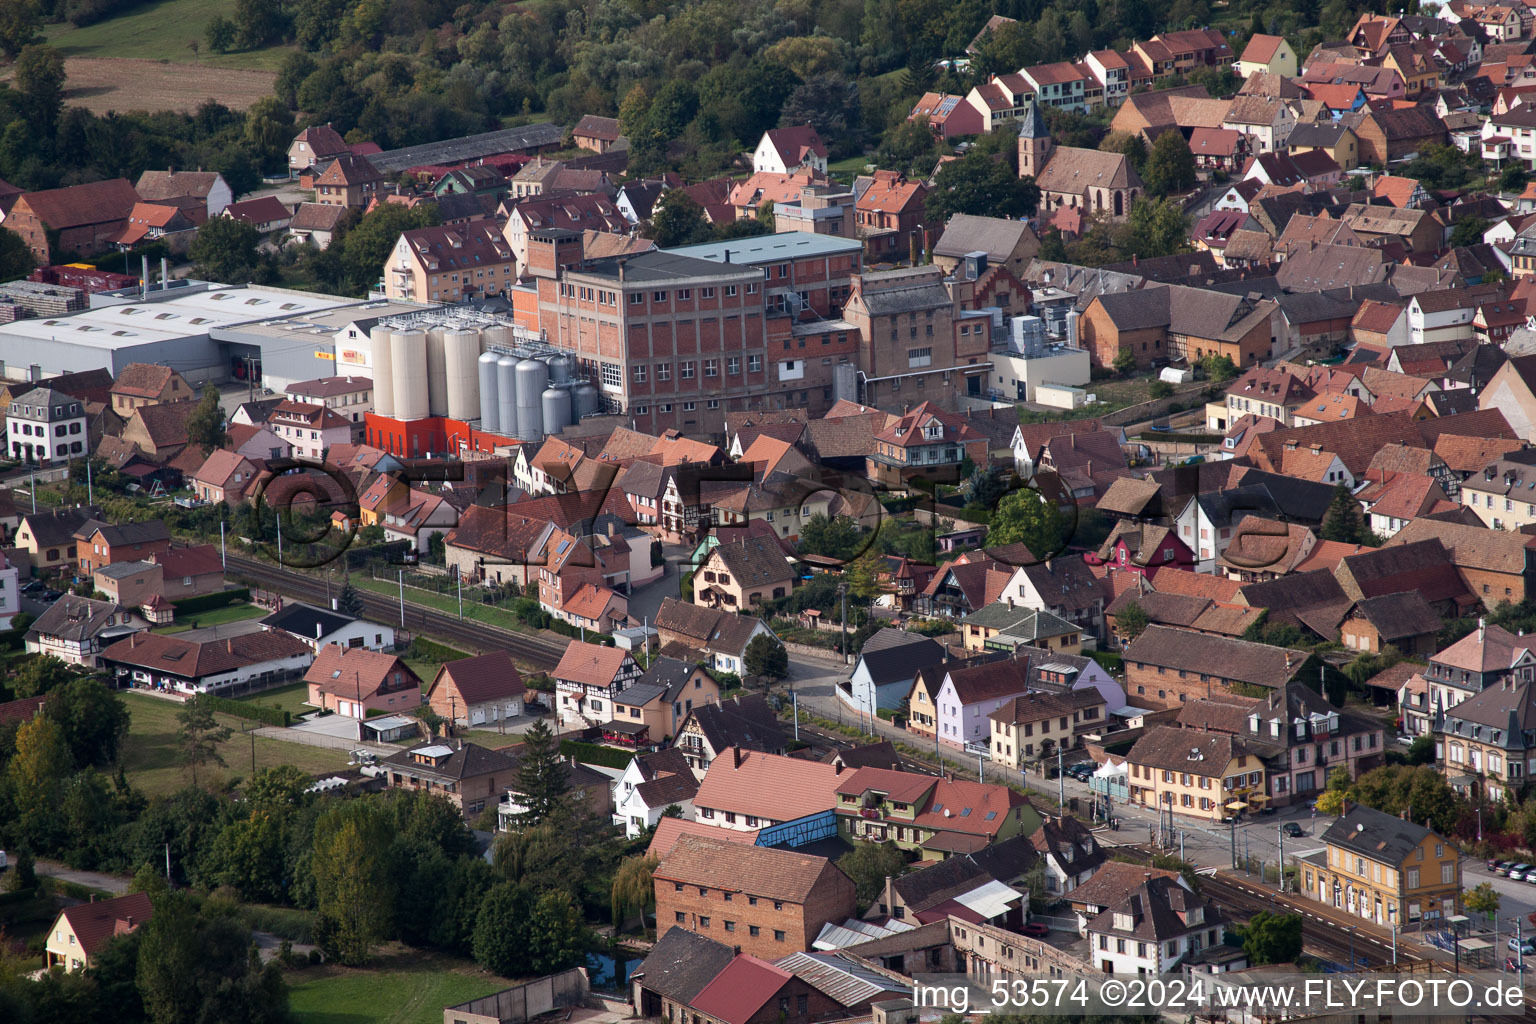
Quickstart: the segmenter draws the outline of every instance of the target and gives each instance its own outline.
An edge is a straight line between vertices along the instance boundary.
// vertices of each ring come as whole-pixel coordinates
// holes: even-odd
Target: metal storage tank
[[[419,329],[394,331],[391,341],[391,358],[393,375],[394,416],[397,420],[410,421],[426,418],[430,413],[427,380],[427,333]]]
[[[543,429],[546,434],[555,434],[571,424],[572,400],[570,390],[551,387],[543,391],[541,399]]]
[[[479,384],[479,416],[482,430],[492,433],[501,433],[499,416],[497,366],[499,357],[496,353],[487,351],[478,357],[477,365]],[[483,342],[484,331],[480,339]]]
[[[433,416],[447,416],[447,394],[448,390],[445,354],[445,338],[448,329],[440,326],[428,328],[426,335],[426,379],[428,398],[429,414]]]
[[[584,381],[575,385],[572,391],[572,410],[574,418],[578,420],[585,417],[597,414],[601,409],[601,398],[598,388],[592,383]]]
[[[541,404],[541,395],[548,384],[548,368],[545,363],[534,359],[524,359],[516,365],[516,417],[517,437],[523,441],[534,442],[541,440],[545,432],[543,425],[544,419]]]
[[[482,353],[498,347],[509,347],[512,343],[513,338],[511,328],[504,324],[492,324],[481,329],[480,343]]]
[[[392,358],[392,331],[388,327],[376,325],[370,329],[370,336],[374,399],[373,410],[381,416],[394,417]]]
[[[454,328],[443,332],[444,361],[447,397],[447,416],[463,422],[477,417],[479,409],[479,383],[476,363],[479,351],[479,332],[472,328]]]
[[[501,355],[496,365],[497,387],[497,417],[499,433],[505,436],[522,437],[518,430],[518,419],[516,409],[516,394],[517,390],[516,377],[517,358],[510,355]]]
[[[556,355],[548,358],[551,383],[562,383],[570,380],[573,375],[573,364],[568,357],[561,355]]]

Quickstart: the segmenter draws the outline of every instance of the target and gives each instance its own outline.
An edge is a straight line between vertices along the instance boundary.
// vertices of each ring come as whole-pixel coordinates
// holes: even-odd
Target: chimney
[[[131,914],[125,917],[127,927],[130,931],[134,928],[135,924],[135,919]]]
[[[1479,645],[1485,642],[1485,627],[1486,625],[1485,618],[1479,616],[1478,623],[1477,636]]]
[[[322,637],[322,628],[321,624],[317,621],[315,629],[315,637],[318,642]]]
[[[233,653],[232,642],[232,637],[226,639],[227,651],[232,654]]]
[[[740,765],[742,762],[742,750],[738,747],[732,747],[733,757],[733,768],[739,769]]]

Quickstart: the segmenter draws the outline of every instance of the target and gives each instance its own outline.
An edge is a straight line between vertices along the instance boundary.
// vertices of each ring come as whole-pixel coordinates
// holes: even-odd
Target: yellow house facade
[[[1247,751],[1233,736],[1158,725],[1143,735],[1126,755],[1130,801],[1143,807],[1169,810],[1175,814],[1217,822],[1238,813],[1262,807],[1267,801],[1266,769],[1260,757]]]
[[[1351,808],[1324,833],[1325,850],[1300,860],[1302,890],[1320,901],[1383,926],[1442,920],[1458,913],[1461,886],[1460,853],[1447,839],[1422,826],[1364,806]]]

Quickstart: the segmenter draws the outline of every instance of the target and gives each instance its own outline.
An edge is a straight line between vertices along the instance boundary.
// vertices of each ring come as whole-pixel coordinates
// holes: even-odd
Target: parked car
[[[37,599],[42,602],[51,603],[58,600],[64,596],[62,591],[47,589],[37,595]]]
[[[8,860],[6,852],[4,850],[0,850],[0,873],[8,869]]]
[[[1507,876],[1514,881],[1523,881],[1526,873],[1532,870],[1533,865],[1526,863],[1517,863],[1509,869]]]
[[[1285,836],[1296,838],[1303,837],[1305,833],[1301,826],[1295,822],[1287,822],[1282,827],[1282,831]]]
[[[1023,935],[1036,938],[1043,938],[1047,936],[1049,930],[1046,925],[1032,922],[1024,925],[1020,930]]]
[[[1528,938],[1518,939],[1511,937],[1507,943],[1507,948],[1511,951],[1523,955],[1529,955],[1536,954],[1536,939]]]
[[[47,586],[45,582],[41,580],[34,579],[23,585],[20,589],[22,593],[29,594],[35,593],[44,590]]]
[[[1494,859],[1487,860],[1487,870],[1491,873],[1497,874],[1501,872],[1501,868],[1505,873],[1510,865],[1509,861]]]

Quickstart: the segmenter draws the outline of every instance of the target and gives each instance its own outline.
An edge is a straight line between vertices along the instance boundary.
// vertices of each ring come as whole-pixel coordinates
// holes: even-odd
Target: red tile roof
[[[794,975],[787,970],[748,954],[738,954],[726,967],[696,995],[690,1004],[695,1010],[725,1024],[748,1024]]]
[[[60,915],[69,925],[87,959],[100,950],[111,938],[134,930],[152,918],[154,909],[148,895],[143,893],[136,893],[110,899],[97,900],[64,909]]]
[[[834,765],[748,750],[730,748],[719,752],[709,766],[694,802],[696,807],[713,809],[717,812],[729,811],[782,822],[834,808],[840,776]]]

